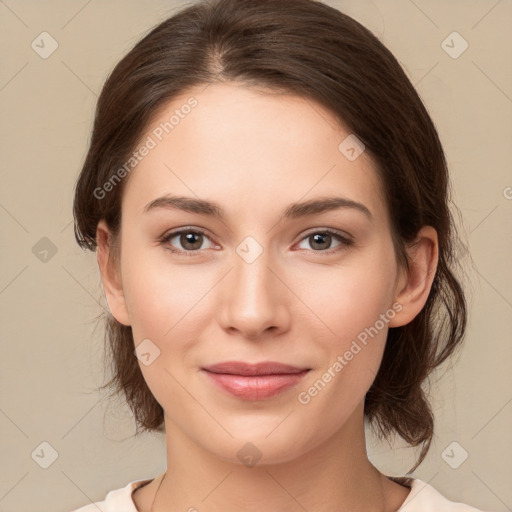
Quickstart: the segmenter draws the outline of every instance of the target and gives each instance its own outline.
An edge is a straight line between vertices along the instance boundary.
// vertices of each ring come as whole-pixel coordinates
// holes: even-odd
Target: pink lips
[[[246,400],[258,400],[270,398],[294,386],[309,372],[310,368],[300,368],[276,362],[263,362],[255,364],[235,361],[231,362],[224,362],[203,368],[206,375],[219,387],[230,394]]]

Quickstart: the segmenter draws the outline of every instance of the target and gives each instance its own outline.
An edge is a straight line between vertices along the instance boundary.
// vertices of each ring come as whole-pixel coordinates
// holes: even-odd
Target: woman
[[[449,181],[443,150],[430,116],[395,58],[365,27],[329,6],[310,0],[216,0],[192,5],[160,24],[125,56],[110,75],[99,98],[91,144],[76,187],[74,207],[76,239],[82,247],[96,251],[109,312],[106,325],[114,363],[112,390],[125,394],[140,431],[165,431],[168,469],[156,478],[132,482],[108,494],[106,499],[78,510],[141,511],[328,511],[475,511],[471,506],[453,503],[420,479],[389,477],[379,472],[367,459],[364,427],[366,419],[381,438],[396,433],[422,451],[414,470],[426,456],[433,436],[433,415],[421,383],[459,347],[465,333],[467,315],[464,294],[454,272],[456,235],[448,207]]]

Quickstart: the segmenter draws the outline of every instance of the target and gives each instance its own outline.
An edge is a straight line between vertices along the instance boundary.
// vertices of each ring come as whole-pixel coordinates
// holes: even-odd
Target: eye
[[[204,245],[205,241],[211,240],[207,235],[198,229],[182,228],[183,229],[176,230],[165,235],[160,241],[163,244],[171,246],[170,250],[177,253],[193,253],[210,247]],[[175,244],[180,244],[177,248]],[[213,242],[211,247],[214,247]]]
[[[343,248],[354,244],[353,240],[334,231],[329,229],[324,229],[324,230],[313,232],[309,234],[301,240],[301,244],[305,242],[316,252],[332,253]],[[334,241],[338,241],[337,245],[332,245]],[[308,249],[308,247],[301,247],[299,244],[299,248],[303,248]]]
[[[211,248],[218,248],[204,232],[196,228],[189,228],[185,227],[166,234],[160,239],[160,243],[173,252],[186,255],[192,256],[204,249]],[[305,250],[309,247],[302,247],[301,244],[307,243],[314,252],[320,252],[329,254],[353,245],[354,241],[350,238],[330,229],[325,229],[313,232],[302,238],[298,247]],[[206,241],[210,241],[210,245],[205,244]],[[337,242],[337,244],[333,246],[333,242]]]

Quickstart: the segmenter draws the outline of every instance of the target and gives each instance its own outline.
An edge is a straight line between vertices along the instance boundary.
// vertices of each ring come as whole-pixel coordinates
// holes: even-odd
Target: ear
[[[426,302],[436,273],[438,262],[438,239],[436,230],[430,226],[424,226],[419,232],[414,242],[406,249],[409,261],[410,269],[408,273],[406,269],[401,269],[396,288],[395,300],[402,308],[389,323],[389,327],[398,327],[408,324],[419,314]]]
[[[103,219],[98,222],[96,231],[97,251],[97,260],[100,271],[102,284],[109,309],[111,313],[117,321],[126,326],[131,325],[123,291],[119,265],[114,257],[112,245],[112,235],[105,221]]]

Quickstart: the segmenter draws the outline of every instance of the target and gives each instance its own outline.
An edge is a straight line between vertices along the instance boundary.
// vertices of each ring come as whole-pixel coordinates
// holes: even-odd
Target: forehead
[[[363,151],[356,159],[346,157],[355,154],[346,152],[347,144],[353,146],[353,135],[327,110],[313,100],[283,93],[270,93],[238,84],[224,83],[192,88],[161,107],[146,129],[139,148],[145,145],[149,148],[130,174],[123,198],[123,205],[140,213],[149,202],[165,194],[194,196],[222,203],[227,214],[250,215],[277,210],[282,205],[319,196],[338,195],[363,203],[379,218],[386,214],[381,184],[373,163],[367,152]],[[356,144],[355,151],[363,149]]]

